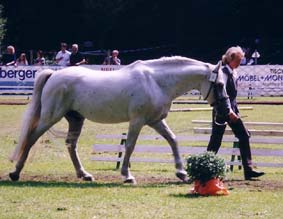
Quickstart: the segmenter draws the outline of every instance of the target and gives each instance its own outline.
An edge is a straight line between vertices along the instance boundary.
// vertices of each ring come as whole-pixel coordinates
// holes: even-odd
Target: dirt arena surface
[[[121,176],[114,175],[94,174],[95,180],[94,182],[81,183],[84,182],[80,179],[76,179],[75,175],[49,176],[33,176],[22,174],[20,180],[16,182],[11,182],[8,176],[0,176],[0,186],[7,185],[11,186],[15,183],[15,185],[24,185],[35,184],[48,186],[69,186],[73,187],[94,186],[92,187],[101,186],[123,186],[123,184]],[[246,181],[242,179],[234,179],[230,180],[225,180],[224,184],[229,190],[233,190],[239,188],[247,189],[251,191],[283,191],[283,182],[272,180],[254,180]],[[184,184],[176,178],[158,176],[158,177],[149,176],[143,175],[145,176],[136,176],[137,186],[160,186]],[[193,186],[192,182],[189,185]]]

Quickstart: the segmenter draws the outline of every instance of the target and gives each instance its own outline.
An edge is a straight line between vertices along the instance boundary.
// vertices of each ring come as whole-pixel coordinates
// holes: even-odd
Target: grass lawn
[[[193,185],[180,183],[174,175],[175,171],[173,164],[133,163],[131,169],[138,182],[137,186],[123,185],[119,171],[115,171],[115,163],[95,162],[90,160],[92,150],[91,145],[95,143],[95,134],[120,134],[127,131],[127,123],[108,125],[99,124],[86,121],[79,143],[79,154],[86,170],[93,174],[96,180],[95,182],[83,182],[75,177],[75,172],[62,139],[50,139],[46,141],[48,137],[44,136],[34,147],[24,168],[19,182],[11,182],[8,178],[8,173],[14,169],[14,163],[10,163],[7,158],[16,145],[20,129],[22,114],[27,107],[23,105],[17,106],[0,105],[0,119],[1,125],[0,140],[1,144],[0,151],[0,218],[114,218],[235,218],[282,218],[283,212],[282,204],[283,196],[283,168],[260,168],[267,173],[258,181],[244,181],[242,171],[235,168],[234,172],[229,172],[225,183],[231,194],[227,196],[211,197],[202,197],[188,194],[189,190]],[[194,112],[170,113],[167,120],[170,127],[176,135],[192,134],[191,119],[210,119],[210,111],[192,111]],[[283,122],[283,106],[273,105],[254,105],[252,110],[241,111],[241,115],[245,115],[244,121],[258,121]],[[142,134],[156,134],[150,128],[144,127]],[[66,123],[63,119],[56,127],[62,130],[66,127]],[[192,105],[186,106],[176,105],[175,107],[208,107],[208,105]]]

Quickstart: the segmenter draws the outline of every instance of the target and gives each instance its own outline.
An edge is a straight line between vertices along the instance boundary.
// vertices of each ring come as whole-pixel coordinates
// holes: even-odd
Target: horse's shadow
[[[121,187],[124,185],[117,183],[105,183],[87,182],[68,182],[58,181],[60,182],[52,181],[45,181],[47,182],[39,181],[33,181],[27,180],[29,181],[21,181],[15,182],[7,180],[3,180],[5,181],[0,181],[0,187],[32,187],[55,188],[60,188],[64,187],[69,188],[90,188],[109,187]]]
[[[107,183],[101,182],[78,182],[56,181],[33,181],[29,180],[25,181],[19,181],[15,182],[7,180],[0,180],[0,187],[21,187],[52,188],[77,188],[81,189],[88,188],[104,188],[119,187],[123,188],[127,187],[131,188],[152,188],[169,187],[173,185],[181,185],[185,183],[179,182],[170,182],[151,184],[153,183],[145,184],[136,184],[138,185],[127,184],[122,182],[118,183],[114,182],[105,182]]]

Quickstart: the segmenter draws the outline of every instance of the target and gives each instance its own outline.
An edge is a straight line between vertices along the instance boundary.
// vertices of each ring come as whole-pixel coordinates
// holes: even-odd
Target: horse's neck
[[[172,100],[182,95],[188,91],[195,89],[200,90],[202,81],[203,81],[207,74],[207,67],[199,65],[191,66],[187,67],[189,66],[180,67],[176,65],[177,66],[169,67],[165,67],[155,70],[154,76],[156,81],[159,85],[160,87]]]

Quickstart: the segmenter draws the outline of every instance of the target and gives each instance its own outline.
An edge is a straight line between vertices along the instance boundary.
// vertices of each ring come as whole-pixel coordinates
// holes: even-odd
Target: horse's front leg
[[[65,117],[67,120],[69,124],[69,128],[68,133],[66,140],[66,145],[75,169],[78,178],[81,178],[86,181],[93,181],[94,179],[92,175],[86,171],[84,169],[79,158],[79,156],[77,150],[77,142],[80,135],[84,120],[84,118],[79,114],[75,112],[68,112]]]
[[[128,134],[125,147],[125,154],[121,171],[122,176],[126,177],[125,178],[124,183],[129,183],[136,184],[136,182],[135,178],[131,173],[129,169],[129,165],[131,154],[133,153],[136,142],[139,134],[144,124],[143,122],[139,120],[134,120],[136,121],[130,121],[129,127]]]
[[[171,130],[164,119],[154,124],[150,124],[149,126],[156,130],[159,134],[165,138],[170,145],[172,150],[175,162],[176,172],[176,176],[182,180],[182,181],[187,182],[188,180],[187,173],[184,168],[182,159],[181,158],[178,147],[178,143],[175,135]]]

